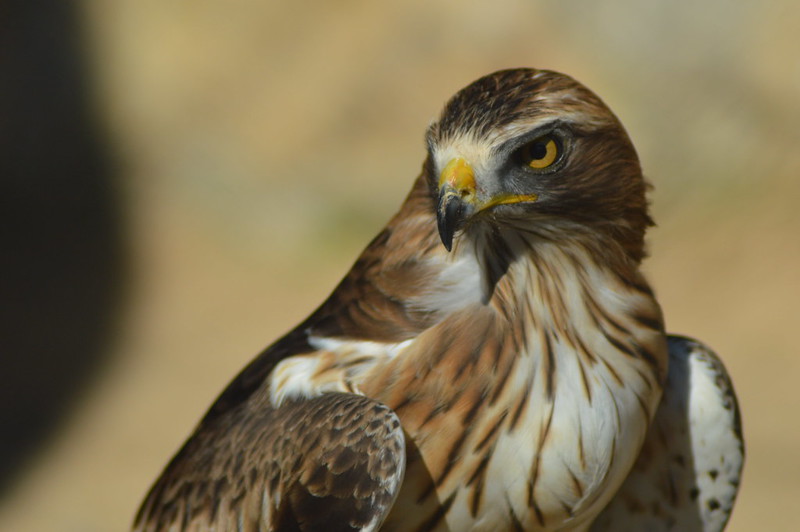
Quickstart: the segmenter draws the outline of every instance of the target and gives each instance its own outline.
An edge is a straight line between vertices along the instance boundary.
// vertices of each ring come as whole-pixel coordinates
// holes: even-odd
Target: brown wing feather
[[[405,444],[398,417],[387,407],[363,396],[337,393],[327,394],[311,399],[288,402],[275,410],[259,391],[248,402],[205,422],[178,453],[149,493],[136,518],[135,529],[143,531],[187,530],[338,530],[345,531],[370,530],[379,525],[390,509],[402,480],[405,464]]]

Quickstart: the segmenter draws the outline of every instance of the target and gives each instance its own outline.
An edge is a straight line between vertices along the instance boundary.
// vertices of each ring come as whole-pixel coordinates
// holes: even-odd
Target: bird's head
[[[439,233],[444,246],[450,251],[454,239],[471,225],[483,221],[504,226],[524,224],[566,228],[588,227],[614,239],[637,261],[642,258],[644,230],[652,223],[647,213],[646,186],[635,150],[620,122],[596,95],[568,76],[550,71],[527,69],[498,71],[480,79],[458,92],[446,105],[438,121],[429,128],[427,138],[429,154],[426,165],[429,185],[435,200]]]

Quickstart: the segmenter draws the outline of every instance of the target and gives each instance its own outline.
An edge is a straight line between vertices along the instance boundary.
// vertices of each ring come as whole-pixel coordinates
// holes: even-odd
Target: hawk
[[[140,508],[133,527],[140,531],[208,530],[281,531],[722,530],[736,497],[744,453],[736,398],[722,363],[707,347],[690,339],[666,335],[660,306],[640,270],[649,215],[644,180],[636,152],[620,122],[595,94],[568,76],[545,70],[511,69],[484,76],[457,93],[427,131],[427,158],[401,209],[366,248],[334,292],[310,317],[255,358],[225,389],[155,483]]]

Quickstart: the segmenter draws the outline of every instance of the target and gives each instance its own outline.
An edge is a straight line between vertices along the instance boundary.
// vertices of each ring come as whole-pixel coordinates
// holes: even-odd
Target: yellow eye
[[[523,159],[527,165],[534,169],[543,169],[549,167],[557,160],[559,153],[559,148],[555,139],[549,136],[543,136],[536,139],[523,147],[521,153]]]

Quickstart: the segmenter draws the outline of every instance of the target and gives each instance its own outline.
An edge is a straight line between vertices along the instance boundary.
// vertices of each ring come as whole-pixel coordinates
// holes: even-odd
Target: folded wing
[[[669,336],[669,373],[662,400],[637,462],[617,495],[593,524],[591,531],[664,531],[671,530],[707,532],[723,530],[730,516],[739,487],[744,458],[744,449],[738,405],[731,382],[721,361],[707,346],[688,338]]]
[[[347,532],[377,530],[390,509],[402,482],[405,465],[405,441],[398,417],[388,407],[363,396],[344,393],[329,393],[313,398],[285,402],[278,408],[272,408],[266,396],[260,405],[253,404],[261,394],[256,392],[248,402],[221,415],[208,417],[170,463],[145,500],[136,519],[135,529],[141,531],[234,530],[258,531],[273,530],[323,530]]]

